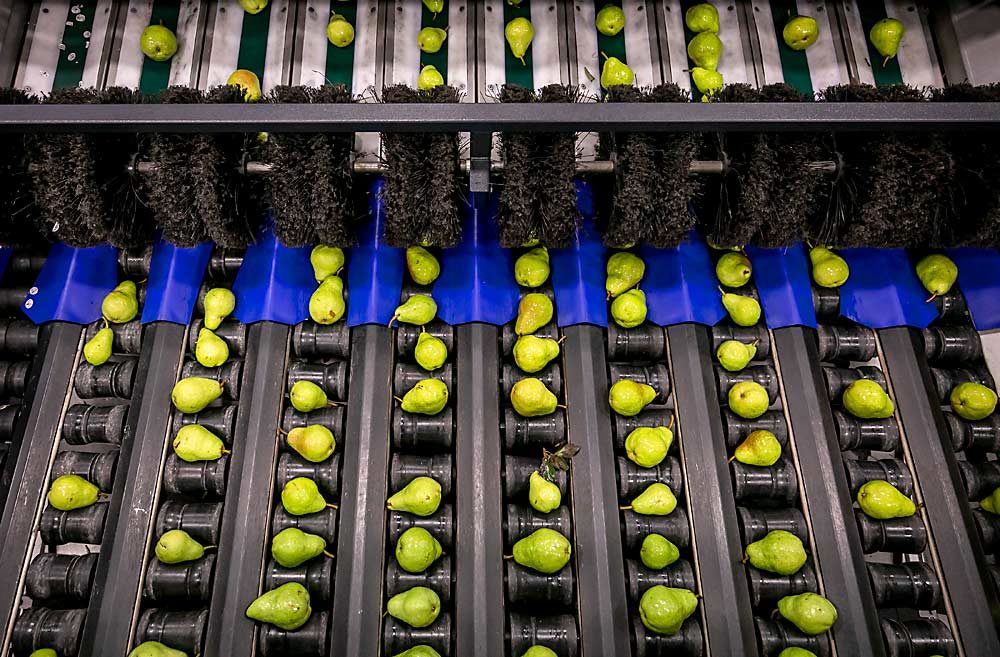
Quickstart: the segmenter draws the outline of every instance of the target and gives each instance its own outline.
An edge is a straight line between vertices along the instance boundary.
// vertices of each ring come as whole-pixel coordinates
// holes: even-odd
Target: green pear
[[[341,248],[320,244],[313,248],[310,254],[310,261],[314,274],[315,280],[320,283],[331,276],[337,275],[344,266],[345,262],[345,254]]]
[[[229,453],[224,444],[216,435],[201,425],[197,424],[190,424],[182,427],[178,430],[172,442],[172,446],[175,453],[179,458],[187,462],[214,461]]]
[[[752,297],[723,292],[722,299],[722,303],[734,323],[740,326],[748,327],[756,325],[760,319],[761,313],[761,308],[759,302]]]
[[[391,325],[393,321],[397,320],[402,323],[423,326],[433,320],[437,312],[437,304],[431,296],[420,294],[412,295],[396,308],[393,316],[389,323]]]
[[[114,334],[112,329],[106,327],[99,330],[84,346],[83,352],[86,361],[92,365],[100,365],[106,362],[110,357],[112,353],[113,341]]]
[[[424,27],[418,34],[418,46],[422,52],[429,53],[436,53],[440,51],[447,37],[447,31],[443,29],[434,27]]]
[[[752,271],[752,266],[748,257],[741,253],[733,252],[727,252],[720,257],[716,264],[715,272],[720,283],[726,287],[737,288],[746,284],[750,279]]]
[[[440,264],[434,255],[421,246],[412,246],[406,249],[406,261],[407,269],[411,279],[419,285],[430,285],[437,279],[441,271]]]
[[[657,395],[655,389],[651,386],[625,379],[621,379],[611,386],[609,393],[609,403],[612,409],[620,415],[632,417],[640,413],[644,407],[653,401]]]
[[[560,347],[557,341],[545,338],[541,338],[531,335],[525,335],[519,337],[515,343],[512,351],[515,363],[524,373],[535,373],[545,368],[551,360],[557,357],[560,352]]]
[[[550,274],[549,255],[546,247],[537,247],[517,258],[514,267],[515,278],[518,284],[524,287],[535,288],[539,287],[547,281]]]
[[[513,557],[516,563],[544,574],[552,574],[558,572],[569,562],[572,551],[571,544],[560,532],[546,528],[541,528],[516,542],[513,547]]]
[[[50,648],[42,648],[33,651],[28,657],[58,657],[56,651]]]
[[[814,265],[821,261],[831,257],[835,255],[835,253],[827,247],[823,245],[817,245],[810,248],[808,255],[811,264]]]
[[[672,635],[677,633],[686,619],[694,612],[698,604],[698,600],[694,593],[686,589],[666,587],[661,585],[654,585],[644,592],[639,603],[640,619],[645,627],[656,634],[665,635]]]
[[[391,597],[387,603],[387,611],[389,615],[415,628],[422,628],[431,625],[437,618],[441,609],[441,602],[437,593],[428,587],[417,586]]]
[[[673,512],[677,505],[677,500],[673,492],[666,484],[656,482],[647,486],[645,490],[633,499],[631,505],[621,507],[622,510],[630,510],[641,515],[647,515],[666,516]]]
[[[425,415],[437,415],[447,404],[449,396],[446,384],[438,378],[428,378],[419,381],[403,396],[401,405],[402,409],[409,413],[417,413]]]
[[[850,384],[844,391],[842,397],[842,402],[845,409],[856,417],[864,419],[884,419],[892,416],[895,409],[893,403],[885,391],[874,381],[867,379],[860,379]]]
[[[733,459],[747,465],[769,467],[778,461],[782,452],[782,446],[774,434],[766,430],[756,430],[747,435],[741,444],[736,447]]]
[[[157,62],[166,62],[177,52],[178,46],[176,35],[168,28],[162,25],[150,25],[144,29],[140,37],[140,46],[144,55]]]
[[[511,405],[518,414],[524,417],[532,417],[548,415],[554,412],[558,404],[556,396],[537,378],[529,377],[519,381],[512,386],[510,396]]]
[[[830,629],[836,621],[838,615],[835,606],[825,598],[815,593],[807,592],[797,595],[785,596],[778,601],[778,611],[781,616],[796,626],[799,630],[808,635],[818,635]]]
[[[421,70],[418,76],[417,82],[417,86],[419,90],[427,91],[435,88],[444,85],[444,79],[442,75],[434,65],[425,65]]]
[[[754,419],[764,414],[770,405],[770,401],[766,389],[755,381],[741,381],[731,387],[728,394],[728,404],[731,410],[739,416],[748,419]]]
[[[711,97],[722,89],[724,85],[724,78],[722,74],[716,71],[697,66],[691,68],[691,75],[697,89],[705,97]]]
[[[308,620],[312,612],[310,597],[306,588],[297,582],[290,582],[265,593],[252,602],[246,610],[246,617],[264,623],[268,623],[287,631],[295,630],[303,626]]]
[[[839,287],[848,279],[850,271],[846,261],[826,247],[818,244],[810,250],[809,255],[812,268],[813,281],[820,287],[831,288]]]
[[[883,68],[889,60],[896,55],[905,32],[903,24],[894,18],[883,18],[874,24],[870,31],[869,36],[872,44],[878,53],[884,57]]]
[[[422,517],[430,516],[438,510],[441,502],[441,485],[431,477],[419,476],[410,481],[407,485],[388,498],[386,505],[389,510],[409,513]]]
[[[322,536],[304,532],[298,528],[288,527],[274,536],[271,545],[271,555],[278,564],[286,568],[294,568],[324,553],[327,543]]]
[[[669,427],[660,426],[658,427],[639,427],[631,431],[625,441],[626,454],[629,459],[641,467],[648,468],[655,467],[665,459],[673,440],[672,432]]]
[[[797,647],[789,647],[782,650],[776,657],[818,657],[815,653],[809,650]],[[939,656],[931,656],[934,657],[941,657]]]
[[[689,7],[685,14],[685,24],[690,31],[696,33],[707,32],[718,33],[720,28],[718,11],[711,3],[702,3]]]
[[[755,344],[747,344],[734,340],[726,340],[720,344],[716,352],[717,359],[724,369],[731,372],[737,372],[743,370],[753,359],[756,355],[757,349]]]
[[[209,329],[205,328],[201,328],[196,343],[195,356],[198,363],[205,367],[210,368],[217,367],[225,363],[229,356],[229,351],[228,344]]]
[[[329,42],[339,48],[344,48],[350,45],[354,41],[355,35],[355,31],[353,26],[343,15],[333,13],[327,27],[326,33]]]
[[[935,297],[945,294],[951,289],[957,279],[958,269],[954,262],[946,256],[939,254],[932,254],[921,259],[916,266],[916,272],[919,279],[927,291]]]
[[[410,648],[403,652],[395,655],[392,657],[442,657],[436,650],[429,646],[424,644],[420,644]]]
[[[243,100],[248,103],[258,101],[262,96],[260,81],[256,73],[246,69],[238,69],[231,74],[228,78],[226,84],[230,86],[239,87],[243,92]]]
[[[523,296],[519,303],[517,317],[515,323],[515,333],[520,336],[531,334],[549,323],[553,319],[554,310],[552,302],[546,295],[539,293],[530,293]]]
[[[624,29],[626,18],[624,12],[620,7],[610,4],[606,4],[596,15],[595,25],[600,33],[606,36],[615,36]]]
[[[640,559],[647,568],[654,570],[661,570],[674,563],[678,560],[680,555],[679,550],[672,542],[660,534],[653,533],[644,537],[640,550]]]
[[[310,297],[308,309],[310,317],[315,323],[326,325],[335,323],[343,317],[346,310],[346,305],[343,293],[343,281],[339,276],[333,275],[324,279]]]
[[[203,377],[187,377],[178,381],[172,389],[171,398],[176,409],[186,414],[193,414],[199,412],[221,396],[224,388],[219,381]]]
[[[102,302],[102,314],[105,320],[112,323],[126,323],[135,318],[139,309],[137,297],[137,288],[134,282],[126,280],[121,283],[105,296]]]
[[[236,299],[234,295],[229,289],[223,288],[213,288],[207,292],[204,302],[204,326],[210,330],[214,330],[218,328],[222,320],[229,316],[235,308]]]
[[[528,495],[530,505],[536,510],[542,513],[548,513],[559,507],[561,503],[561,492],[558,486],[544,478],[537,470],[529,476],[529,490]]]
[[[318,424],[312,424],[304,427],[295,427],[288,432],[286,439],[288,445],[303,458],[310,462],[317,463],[323,462],[332,455],[336,447],[336,441],[332,432],[325,426]]]
[[[980,501],[981,508],[986,511],[993,514],[1000,514],[1000,487],[994,489],[990,495]]]
[[[815,43],[819,37],[819,26],[816,20],[811,17],[805,16],[797,16],[787,22],[783,29],[782,34],[784,42],[793,50],[800,51],[806,49]]]
[[[438,540],[429,532],[425,529],[420,527],[409,527],[399,538],[395,547],[395,553],[396,559],[401,568],[411,573],[421,573],[431,566],[442,554],[442,547]]]
[[[98,500],[100,492],[98,487],[86,479],[77,475],[70,474],[60,476],[53,480],[47,495],[48,503],[54,508],[61,511],[70,511],[90,506]]]
[[[706,31],[699,33],[692,38],[687,47],[687,52],[689,57],[696,67],[698,67],[713,71],[717,69],[719,61],[723,53],[723,44],[718,35],[713,32]]]
[[[974,421],[984,419],[993,413],[996,407],[998,399],[996,392],[984,385],[972,382],[964,382],[953,388],[949,396],[950,405],[956,414],[965,419]]]
[[[646,319],[647,313],[646,298],[644,292],[635,287],[614,298],[611,304],[611,314],[614,321],[623,328],[633,328],[642,324]]]
[[[296,477],[286,483],[280,493],[283,508],[291,515],[299,516],[317,513],[328,507],[336,509],[336,505],[328,504],[320,492],[316,483],[311,479],[303,477]]]
[[[259,14],[268,4],[270,0],[239,0],[239,3],[246,13],[253,14]]]
[[[292,385],[290,392],[290,400],[292,405],[297,411],[307,413],[324,407],[328,405],[328,398],[326,392],[318,385],[310,381],[301,380]]]
[[[534,29],[532,24],[528,19],[521,17],[517,17],[506,24],[504,32],[506,40],[514,56],[524,65],[526,65],[524,57],[534,37]]]
[[[435,19],[438,14],[442,12],[444,8],[444,0],[423,0],[423,3],[432,14]]]
[[[547,647],[539,645],[533,645],[520,656],[523,657],[558,657],[557,653]]]
[[[862,511],[870,517],[880,520],[909,517],[915,514],[916,506],[910,498],[903,494],[889,482],[877,479],[869,481],[862,485],[857,494],[857,501]]]
[[[606,57],[602,69],[600,78],[601,86],[607,90],[614,86],[631,86],[634,82],[634,72],[629,66],[616,57]]]
[[[418,365],[427,371],[433,371],[442,367],[447,359],[448,353],[447,348],[444,342],[438,338],[426,332],[421,332],[418,337],[414,352],[414,358]]]
[[[199,559],[204,555],[206,548],[182,529],[173,529],[167,531],[160,536],[155,546],[155,554],[157,559],[164,564],[174,564],[192,561]]]
[[[762,538],[749,544],[746,549],[745,555],[747,560],[758,569],[786,576],[794,575],[807,562],[807,555],[802,542],[796,535],[784,530],[772,530]]]
[[[127,657],[188,657],[188,654],[182,651],[171,648],[157,641],[147,641],[140,644],[130,652]],[[54,650],[51,657],[55,657]],[[37,657],[45,657],[43,654]]]
[[[614,298],[639,284],[645,272],[645,264],[642,259],[629,252],[621,251],[613,254],[608,260],[606,267],[606,291],[609,297]]]

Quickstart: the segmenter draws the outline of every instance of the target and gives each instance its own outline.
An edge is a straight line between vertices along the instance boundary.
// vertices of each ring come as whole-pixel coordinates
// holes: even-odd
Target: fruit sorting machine
[[[0,110],[5,188],[0,194],[0,655],[17,657],[336,656],[631,657],[1000,656],[1000,415],[978,406],[996,391],[1000,285],[1000,68],[995,59],[1000,13],[992,3],[823,0],[713,3],[680,1],[400,0],[39,0],[0,7]],[[693,54],[688,44],[714,33],[720,46]]]

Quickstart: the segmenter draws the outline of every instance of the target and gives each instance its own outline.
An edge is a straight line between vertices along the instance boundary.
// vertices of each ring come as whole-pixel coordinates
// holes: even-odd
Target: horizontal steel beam
[[[0,132],[236,132],[261,131],[318,132],[538,131],[563,132],[614,131],[857,131],[1000,128],[1000,103],[812,103],[622,103],[521,104],[509,103],[401,104],[343,104],[55,105],[0,105]]]

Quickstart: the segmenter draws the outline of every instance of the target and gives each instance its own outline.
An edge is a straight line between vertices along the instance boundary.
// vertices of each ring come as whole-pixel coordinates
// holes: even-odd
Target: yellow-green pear
[[[620,507],[624,510],[631,510],[637,514],[646,515],[666,516],[673,512],[677,505],[677,500],[673,492],[667,485],[660,482],[655,482],[646,487],[644,491],[634,498],[629,506]]]
[[[633,328],[645,322],[647,314],[647,309],[645,293],[639,289],[635,288],[623,293],[614,298],[611,304],[611,314],[614,321],[623,328]]]
[[[830,629],[836,621],[838,616],[835,606],[822,596],[811,592],[807,592],[802,594],[786,596],[778,601],[778,613],[805,634],[812,636],[820,634]]]
[[[418,46],[422,52],[434,54],[440,51],[447,37],[447,30],[435,27],[423,27],[418,34]]]
[[[991,415],[995,410],[998,399],[997,393],[988,387],[976,382],[964,382],[953,388],[949,396],[949,403],[954,412],[964,419],[974,421],[983,419]]]
[[[437,304],[431,296],[420,294],[413,294],[396,308],[393,316],[389,323],[391,325],[393,321],[421,326],[425,325],[435,318],[437,311]]]
[[[533,39],[534,33],[534,29],[532,23],[527,19],[523,17],[517,17],[506,24],[504,32],[506,40],[514,56],[525,66],[525,62],[524,57]]]
[[[182,460],[187,462],[214,461],[229,453],[221,439],[200,424],[190,424],[182,427],[178,430],[172,442],[174,453]]]
[[[540,645],[533,645],[519,657],[559,657],[557,653],[550,648]],[[429,655],[426,657],[434,657]]]
[[[722,255],[717,262],[715,270],[717,277],[721,284],[727,287],[736,288],[740,287],[746,284],[750,279],[752,271],[752,266],[750,261],[745,254],[734,252],[727,252]]]
[[[267,7],[269,0],[239,0],[239,3],[246,13],[251,14],[257,14]]]
[[[301,380],[292,385],[290,392],[290,400],[293,407],[298,411],[307,413],[326,406],[329,400],[325,391],[318,385],[310,381]]]
[[[807,554],[802,542],[796,535],[784,530],[771,530],[762,538],[749,544],[746,549],[745,554],[746,559],[756,568],[786,576],[794,575],[807,562]]]
[[[425,517],[432,515],[438,510],[441,500],[441,485],[431,477],[419,476],[412,480],[403,488],[388,498],[386,505],[389,510],[410,513],[418,516]]]
[[[651,386],[625,379],[621,379],[611,386],[609,393],[609,403],[612,409],[620,415],[631,417],[637,415],[650,403],[656,398],[656,390]]]
[[[447,385],[439,379],[433,378],[427,378],[417,382],[402,398],[401,407],[405,412],[427,415],[435,415],[443,410],[447,404],[449,396]]]
[[[755,381],[740,381],[733,385],[728,392],[728,405],[733,412],[741,417],[748,419],[758,418],[766,412],[770,404],[769,396],[765,388]]]
[[[425,529],[420,527],[409,527],[399,538],[395,547],[395,554],[397,562],[405,571],[412,573],[418,573],[423,572],[433,564],[441,555],[443,551],[440,542],[429,532]]]
[[[417,86],[419,90],[427,91],[445,84],[443,76],[434,65],[425,65],[421,70],[418,76],[417,82]]]
[[[812,45],[818,40],[820,31],[818,22],[813,18],[808,16],[796,16],[787,22],[783,28],[782,35],[784,42],[793,50],[799,51],[804,50]]]
[[[754,430],[735,449],[733,459],[744,464],[755,466],[769,467],[778,461],[781,456],[782,450],[781,444],[772,432],[765,430]]]
[[[669,427],[662,426],[657,427],[638,427],[630,432],[625,441],[625,448],[627,457],[638,466],[646,468],[654,467],[660,464],[666,457],[673,440],[673,434]]]
[[[61,475],[52,481],[47,496],[47,501],[54,508],[61,511],[70,511],[91,506],[99,499],[100,491],[98,487],[86,479],[77,475]]]
[[[419,336],[414,351],[414,358],[418,365],[429,372],[441,368],[447,359],[448,354],[447,347],[442,340],[424,331]]]
[[[533,335],[524,335],[519,337],[515,343],[512,351],[515,363],[524,373],[535,373],[545,368],[549,362],[560,354],[560,346],[556,340],[545,338],[539,338]]]
[[[323,462],[332,455],[336,447],[336,443],[333,433],[325,426],[318,424],[313,424],[303,427],[295,427],[288,432],[286,439],[287,444],[305,460],[316,463]]]
[[[899,20],[887,17],[876,22],[871,29],[869,35],[872,44],[884,59],[882,63],[883,68],[890,59],[896,55],[905,32],[905,28]]]
[[[894,404],[887,394],[878,383],[869,379],[860,379],[851,383],[844,391],[842,395],[842,404],[847,411],[856,417],[864,419],[884,419],[892,416],[895,409]]]
[[[680,558],[680,552],[676,545],[660,534],[653,533],[646,536],[643,540],[640,550],[640,558],[644,566],[653,570],[661,570],[674,563]]]
[[[701,3],[689,7],[685,13],[685,24],[690,31],[695,33],[708,32],[718,33],[720,28],[718,11],[711,3]]]
[[[233,293],[228,288],[213,288],[207,292],[204,302],[205,317],[204,318],[204,326],[213,331],[218,328],[222,320],[229,316],[235,308],[236,299]]]
[[[440,274],[441,269],[438,261],[434,255],[421,246],[412,246],[406,249],[406,263],[409,275],[412,280],[419,285],[430,285],[437,279]]]
[[[309,316],[315,323],[326,325],[335,323],[343,317],[346,309],[343,293],[343,281],[339,276],[333,275],[324,279],[310,297],[309,304]]]
[[[431,625],[437,618],[441,609],[441,602],[437,593],[428,587],[417,586],[391,597],[387,603],[387,613],[393,617],[415,628],[422,628]]]
[[[138,645],[129,653],[127,657],[188,657],[188,653],[171,648],[157,641],[147,641]],[[54,651],[51,651],[51,655],[41,654],[36,656],[33,652],[31,657],[58,657]]]
[[[541,528],[516,542],[513,547],[513,557],[516,563],[544,574],[553,574],[562,569],[569,561],[572,551],[571,543],[560,532],[547,528]]]
[[[616,86],[629,86],[633,84],[635,79],[633,70],[625,63],[620,60],[616,57],[606,57],[602,67],[600,78],[602,88],[607,89]]]
[[[187,377],[178,381],[172,389],[171,398],[176,409],[186,414],[198,413],[221,396],[224,387],[218,380],[202,377]]]
[[[994,489],[990,495],[980,501],[980,505],[983,510],[992,514],[996,514],[1000,515],[1000,487]]]
[[[720,59],[723,53],[723,44],[718,35],[713,32],[705,31],[698,34],[692,38],[687,47],[687,52],[689,57],[695,66],[712,71],[716,71]]]
[[[548,513],[560,506],[561,502],[561,492],[558,486],[554,483],[545,479],[537,470],[529,476],[529,490],[528,495],[530,505],[536,510],[542,513]]]
[[[518,414],[524,417],[532,417],[548,415],[555,411],[558,401],[555,395],[538,378],[528,377],[519,381],[512,386],[510,396],[511,405]]]
[[[164,25],[149,25],[143,31],[140,37],[140,47],[144,55],[157,62],[166,62],[177,52],[178,46],[176,34]]]
[[[112,329],[106,327],[99,330],[84,346],[83,352],[86,361],[92,365],[100,365],[106,362],[110,357],[112,353],[113,341],[114,334]]]
[[[518,311],[515,326],[515,333],[520,336],[531,334],[549,323],[553,319],[554,309],[552,302],[546,295],[539,293],[530,293],[523,296],[518,306]]]
[[[244,100],[247,102],[257,102],[261,97],[261,86],[258,76],[252,71],[245,69],[240,69],[233,72],[226,81],[227,85],[240,87],[243,91]]]
[[[640,620],[647,629],[654,633],[668,636],[676,634],[680,629],[686,619],[692,615],[697,607],[698,599],[691,590],[654,585],[644,592],[639,603]]]
[[[717,359],[724,369],[731,372],[737,372],[743,370],[755,356],[757,350],[755,344],[747,344],[734,340],[726,340],[720,344],[716,352]]]
[[[703,94],[703,97],[711,97],[722,89],[724,85],[724,78],[722,74],[716,71],[700,67],[693,67],[691,70],[692,79],[699,92]]]
[[[826,288],[835,288],[841,286],[848,279],[850,271],[847,262],[828,248],[818,244],[809,251],[813,279],[816,285]]]
[[[319,512],[328,507],[336,509],[336,505],[327,503],[314,480],[304,477],[295,477],[283,486],[280,496],[283,508],[290,514],[296,516],[307,515]]]
[[[857,500],[860,508],[867,516],[880,520],[908,517],[915,515],[916,507],[912,500],[887,481],[877,479],[869,481],[862,485],[857,494]]]
[[[444,0],[423,0],[424,6],[431,12],[434,18],[443,11],[444,7]]]
[[[613,254],[609,259],[606,266],[606,291],[609,297],[614,298],[639,284],[644,274],[645,264],[642,259],[629,252],[621,251]]]
[[[548,280],[550,272],[549,255],[546,247],[537,247],[517,258],[514,267],[515,278],[518,284],[524,287],[536,288],[541,286]]]
[[[597,12],[595,23],[597,28],[600,33],[606,36],[615,36],[624,29],[626,17],[624,12],[620,7],[610,4],[606,4]]]
[[[327,37],[330,43],[339,48],[345,48],[353,42],[355,37],[355,31],[353,26],[344,16],[334,13],[331,17],[326,30]]]
[[[916,272],[919,279],[927,291],[934,296],[939,296],[947,293],[957,280],[958,270],[957,266],[949,257],[939,254],[931,254],[921,259],[916,266]]]
[[[310,261],[317,283],[320,283],[329,277],[338,274],[345,264],[345,254],[341,248],[320,244],[313,248],[310,254]]]
[[[229,351],[228,344],[209,329],[205,328],[201,328],[196,343],[195,356],[198,363],[205,367],[212,368],[217,367],[226,362],[229,356]]]
[[[157,559],[161,562],[167,564],[174,564],[197,560],[204,555],[206,547],[190,536],[186,531],[179,529],[173,529],[165,532],[158,539],[154,549]]]
[[[121,283],[105,296],[102,302],[102,314],[105,320],[112,323],[126,323],[135,318],[139,310],[136,284],[132,281],[126,280]]]
[[[760,319],[761,313],[761,308],[759,302],[754,298],[731,293],[724,292],[722,296],[722,302],[732,321],[737,325],[747,327],[756,325]]]
[[[298,528],[287,527],[272,538],[271,549],[271,555],[278,564],[286,568],[294,568],[322,554],[326,553],[326,541],[322,536],[304,532]]]
[[[245,613],[248,618],[273,625],[287,631],[295,630],[305,625],[311,614],[311,601],[307,588],[296,582],[290,582],[263,594],[251,603]]]

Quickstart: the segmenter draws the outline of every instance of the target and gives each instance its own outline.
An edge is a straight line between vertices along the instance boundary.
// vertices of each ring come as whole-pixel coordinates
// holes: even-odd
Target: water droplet
[[[71,62],[76,60],[77,54],[75,53],[69,53],[67,56],[67,61]]]
[[[58,48],[60,51],[64,51],[66,49],[66,45],[64,43],[60,43],[58,46]]]
[[[24,302],[24,306],[27,310],[32,308],[34,304],[34,300],[33,299],[29,299]]]
[[[77,22],[82,22],[86,20],[86,16],[83,14],[79,14],[75,17]]]
[[[91,36],[92,32],[88,30],[83,33],[84,38],[89,39]]]
[[[81,10],[79,5],[73,5],[70,10],[70,13],[75,14],[79,14]]]
[[[32,286],[29,290],[29,294],[33,295],[38,294],[39,290],[37,286]]]

